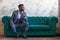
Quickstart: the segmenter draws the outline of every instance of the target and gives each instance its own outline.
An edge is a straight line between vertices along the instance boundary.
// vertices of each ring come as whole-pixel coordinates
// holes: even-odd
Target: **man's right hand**
[[[11,19],[10,21],[10,25],[14,25],[13,21]]]

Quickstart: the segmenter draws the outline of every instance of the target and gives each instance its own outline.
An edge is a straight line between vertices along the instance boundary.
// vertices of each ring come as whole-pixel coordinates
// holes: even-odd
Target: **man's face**
[[[20,11],[24,11],[24,6],[22,6],[20,7],[19,8]]]

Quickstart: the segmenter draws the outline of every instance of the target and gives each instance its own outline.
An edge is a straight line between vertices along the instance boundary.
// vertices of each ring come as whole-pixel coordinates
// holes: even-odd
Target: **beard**
[[[24,11],[24,9],[21,9],[21,11]]]

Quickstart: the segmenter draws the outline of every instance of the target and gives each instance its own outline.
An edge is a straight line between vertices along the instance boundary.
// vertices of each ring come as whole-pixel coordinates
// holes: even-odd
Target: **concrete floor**
[[[26,39],[25,39],[21,37],[17,39],[18,38],[12,37],[6,37],[0,36],[0,40],[60,40],[60,36],[52,37],[29,37]]]

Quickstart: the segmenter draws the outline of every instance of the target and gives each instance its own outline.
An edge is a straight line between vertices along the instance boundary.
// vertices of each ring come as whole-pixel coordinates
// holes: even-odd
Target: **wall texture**
[[[0,0],[0,20],[3,16],[8,15],[6,16],[11,16],[13,11],[18,9],[18,5],[20,4],[24,4],[25,8],[25,12],[26,11],[28,16],[57,16],[58,18],[58,0]]]

